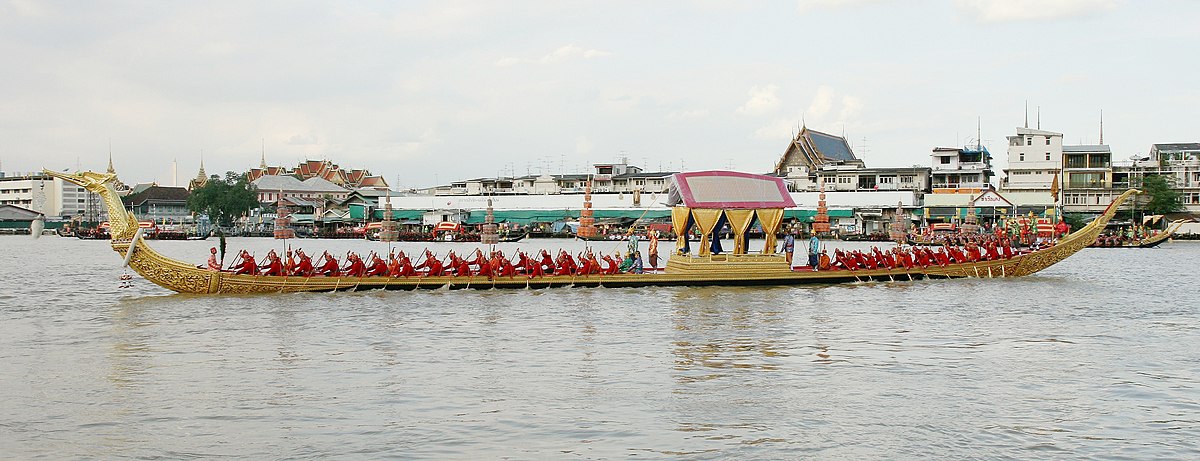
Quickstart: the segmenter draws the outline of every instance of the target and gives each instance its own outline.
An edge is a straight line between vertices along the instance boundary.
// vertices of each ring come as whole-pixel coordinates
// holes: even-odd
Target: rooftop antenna
[[[981,151],[981,116],[977,116],[977,151]]]
[[[1099,144],[1102,145],[1104,144],[1103,137],[1103,111],[1101,108],[1100,113],[1100,121]]]
[[[1037,129],[1040,130],[1040,106],[1037,106]]]
[[[1025,109],[1024,128],[1028,129],[1029,124],[1028,123],[1028,100],[1026,100],[1025,103]]]

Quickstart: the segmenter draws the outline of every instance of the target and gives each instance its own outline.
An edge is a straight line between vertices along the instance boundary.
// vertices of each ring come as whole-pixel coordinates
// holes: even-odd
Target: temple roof
[[[785,176],[789,166],[804,166],[810,170],[814,170],[827,163],[861,162],[854,154],[852,149],[845,138],[814,130],[803,127],[790,143],[776,166],[774,173],[780,176]]]

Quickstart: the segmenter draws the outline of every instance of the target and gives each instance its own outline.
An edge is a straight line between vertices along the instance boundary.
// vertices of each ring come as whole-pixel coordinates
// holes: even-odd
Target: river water
[[[1200,303],[1196,273],[1200,244],[1176,241],[1150,250],[1088,249],[1038,274],[1025,278],[883,282],[804,287],[584,289],[324,293],[256,296],[197,296],[172,294],[136,276],[132,288],[120,288],[121,260],[104,241],[0,236],[4,259],[0,298],[0,456],[6,459],[361,458],[440,459],[1200,459]],[[152,242],[164,254],[202,264],[213,242]],[[308,250],[387,249],[378,242],[298,240]],[[229,239],[230,252],[245,247],[260,254],[281,243],[268,239]],[[580,242],[535,239],[502,248],[579,248]],[[438,244],[436,252],[474,247]],[[417,252],[426,245],[410,243],[399,248]]]

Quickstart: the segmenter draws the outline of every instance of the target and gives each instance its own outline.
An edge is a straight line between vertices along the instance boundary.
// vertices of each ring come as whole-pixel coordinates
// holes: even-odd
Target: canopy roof
[[[762,175],[729,171],[700,171],[698,172],[677,173],[672,176],[667,202],[667,206],[675,206],[682,203],[689,208],[698,209],[744,209],[789,208],[795,207],[795,203],[791,197],[782,178]]]

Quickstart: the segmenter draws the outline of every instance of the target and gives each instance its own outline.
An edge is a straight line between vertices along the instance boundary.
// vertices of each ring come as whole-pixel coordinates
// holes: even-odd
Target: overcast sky
[[[1007,164],[1005,136],[1024,123],[1027,100],[1030,126],[1049,130],[1063,133],[1067,144],[1097,144],[1102,110],[1105,140],[1118,160],[1147,152],[1153,142],[1200,142],[1200,2],[1093,0],[812,0],[764,2],[477,1],[384,2],[214,1],[55,2],[0,0],[0,170],[106,169],[110,141],[115,166],[123,181],[171,183],[172,160],[177,161],[181,185],[195,175],[202,155],[209,174],[256,167],[264,148],[268,164],[291,166],[304,159],[330,159],[346,168],[366,168],[405,188],[498,174],[581,172],[590,164],[624,157],[648,170],[733,169],[757,173],[770,171],[799,125],[847,137],[870,167],[929,165],[931,148],[975,143],[977,122],[1000,170]]]

